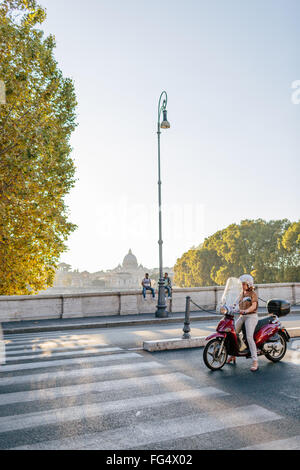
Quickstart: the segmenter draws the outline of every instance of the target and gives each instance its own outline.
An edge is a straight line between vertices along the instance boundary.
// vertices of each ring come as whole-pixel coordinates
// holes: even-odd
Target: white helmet
[[[239,278],[242,283],[247,283],[249,287],[253,287],[254,285],[254,281],[252,276],[248,274],[243,274],[245,275],[241,275],[240,278]]]

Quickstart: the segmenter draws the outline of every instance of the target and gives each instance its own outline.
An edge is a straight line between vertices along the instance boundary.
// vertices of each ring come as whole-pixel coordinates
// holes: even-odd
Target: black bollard
[[[184,339],[189,339],[191,338],[190,331],[191,331],[190,326],[190,300],[191,300],[189,296],[186,297],[186,302],[185,317],[183,331],[184,333],[182,337]]]

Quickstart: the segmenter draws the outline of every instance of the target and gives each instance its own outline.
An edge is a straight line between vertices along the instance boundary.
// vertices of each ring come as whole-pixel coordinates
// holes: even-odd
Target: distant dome
[[[132,253],[131,248],[128,253],[124,258],[123,263],[123,268],[128,269],[136,269],[138,268],[138,264],[136,256]]]

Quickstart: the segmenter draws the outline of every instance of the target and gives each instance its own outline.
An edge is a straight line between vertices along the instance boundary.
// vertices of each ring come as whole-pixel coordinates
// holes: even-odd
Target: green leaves
[[[75,230],[76,226],[67,221],[67,209],[64,204],[64,197],[75,184],[75,167],[70,155],[69,139],[76,125],[75,118],[76,99],[73,82],[61,74],[53,55],[55,44],[53,36],[44,39],[42,32],[33,27],[44,20],[45,12],[40,8],[35,0],[4,0],[0,6],[1,45],[0,50],[0,75],[6,86],[6,105],[0,107],[0,295],[33,294],[53,283],[55,269],[61,253],[66,249],[65,242],[70,233]]]
[[[300,222],[292,223],[286,219],[266,221],[259,219],[257,220],[243,220],[239,225],[233,224],[209,237],[204,242],[197,250],[190,250],[178,259],[174,269],[175,273],[174,281],[178,286],[185,287],[216,285],[223,285],[230,276],[237,277],[244,273],[251,273],[254,277],[256,283],[280,282],[295,282],[300,281]]]
[[[281,245],[282,243],[283,248],[289,252],[291,252],[295,250],[299,253],[300,249],[300,222],[296,222],[292,224],[291,224],[284,234],[282,238]]]

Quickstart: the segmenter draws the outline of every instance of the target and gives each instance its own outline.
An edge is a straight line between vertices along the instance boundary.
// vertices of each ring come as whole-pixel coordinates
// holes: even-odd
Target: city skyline
[[[130,245],[138,258],[147,266],[158,266],[157,150],[156,131],[157,102],[162,89],[168,92],[168,117],[172,127],[161,135],[163,242],[163,264],[172,267],[183,253],[217,231],[245,219],[281,219],[298,220],[300,191],[297,179],[300,170],[298,157],[300,110],[297,86],[300,66],[297,48],[300,38],[297,21],[300,11],[300,2],[289,0],[288,4],[273,0],[247,2],[227,1],[147,2],[114,0],[110,2],[90,0],[86,9],[80,1],[42,0],[48,16],[43,28],[46,34],[54,34],[57,42],[56,57],[64,75],[73,78],[78,102],[78,126],[71,139],[78,181],[66,199],[71,221],[79,227],[67,240],[68,250],[60,259],[82,270],[95,271],[100,264],[105,269],[116,266]]]
[[[107,272],[115,270],[117,268],[122,265],[124,261],[125,255],[118,265],[110,267],[111,268],[105,269],[100,268],[93,272],[90,272],[92,274],[100,272]],[[59,264],[58,269],[61,265],[65,265],[69,266],[71,271],[76,272],[74,271],[85,272],[89,272],[87,269],[80,270],[74,266],[73,266],[68,263],[61,261]],[[143,267],[141,268],[152,270],[150,271],[157,270],[160,268],[157,266],[145,266],[142,262],[138,262],[138,266]],[[135,257],[134,251],[130,248],[128,251],[128,253],[132,252]],[[167,266],[164,268],[173,268],[173,266]]]

